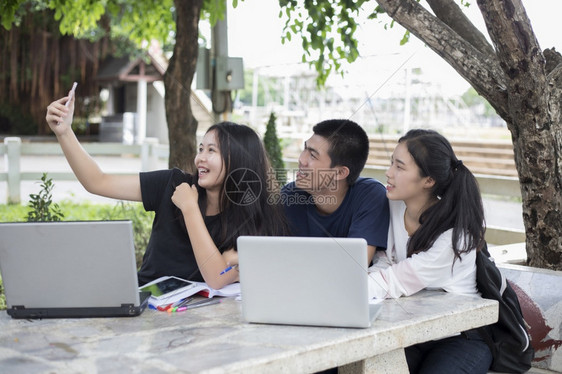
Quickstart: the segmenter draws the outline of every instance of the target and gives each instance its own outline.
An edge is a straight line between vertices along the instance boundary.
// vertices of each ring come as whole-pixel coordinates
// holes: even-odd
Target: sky
[[[398,25],[392,30],[384,30],[383,25],[370,20],[363,23],[357,33],[361,58],[349,66],[344,80],[351,86],[367,80],[372,91],[381,89],[390,76],[404,73],[397,71],[406,67],[420,68],[430,79],[441,82],[444,92],[461,94],[470,86],[448,64],[413,36],[406,46],[398,45],[405,29]],[[238,7],[233,9],[229,0],[228,19],[228,48],[230,56],[244,58],[244,68],[255,68],[267,66],[289,67],[293,68],[300,63],[302,54],[300,38],[296,37],[290,43],[282,44],[281,39],[284,20],[279,18],[279,6],[277,0],[244,0],[238,2]],[[553,46],[562,51],[562,33],[554,26],[560,23],[559,16],[562,11],[562,0],[522,0],[542,50]],[[479,28],[484,29],[484,24],[475,1],[467,12],[469,17]],[[366,3],[366,8],[373,8],[377,4],[373,1]]]

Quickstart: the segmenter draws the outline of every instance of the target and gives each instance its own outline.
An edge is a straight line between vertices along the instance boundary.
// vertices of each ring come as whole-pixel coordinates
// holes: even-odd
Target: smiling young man
[[[321,122],[313,127],[313,134],[306,142],[298,160],[299,168],[295,175],[295,181],[285,185],[282,191],[282,199],[290,226],[292,235],[315,237],[343,237],[364,238],[368,245],[368,263],[372,261],[376,249],[386,249],[389,219],[389,210],[385,187],[379,182],[371,178],[364,178],[359,176],[367,160],[369,151],[369,139],[364,130],[353,121],[336,119]]]

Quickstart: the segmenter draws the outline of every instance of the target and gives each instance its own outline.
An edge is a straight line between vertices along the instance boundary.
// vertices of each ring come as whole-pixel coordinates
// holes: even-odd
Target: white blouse
[[[460,259],[454,260],[455,256],[452,247],[452,229],[445,232],[438,237],[430,249],[407,258],[407,244],[409,239],[404,222],[404,215],[406,207],[403,201],[389,201],[390,207],[390,220],[388,242],[386,254],[382,251],[377,251],[376,261],[369,269],[369,298],[397,298],[401,296],[409,296],[425,288],[435,288],[458,294],[476,294],[476,250],[462,254]]]

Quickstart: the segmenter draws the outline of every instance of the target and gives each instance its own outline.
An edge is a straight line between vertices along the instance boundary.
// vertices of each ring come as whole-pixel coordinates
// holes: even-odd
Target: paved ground
[[[519,229],[524,229],[521,204],[517,202],[484,198],[484,203],[487,225]],[[63,156],[23,156],[21,162],[21,172],[72,172]],[[86,200],[103,203],[112,203],[116,201],[90,194],[78,182],[68,181],[55,181],[55,187],[53,193],[53,201],[59,201],[65,199],[70,199],[74,201],[82,201]],[[102,170],[109,172],[139,172],[141,165],[139,158],[131,157],[95,157]],[[21,185],[21,197],[23,205],[27,203],[29,194],[39,192],[41,183],[32,181],[23,181]],[[6,182],[0,182],[0,204],[5,204],[7,200],[7,189]],[[6,171],[5,160],[1,156],[0,161],[0,171]],[[167,168],[167,163],[161,160],[157,168]]]

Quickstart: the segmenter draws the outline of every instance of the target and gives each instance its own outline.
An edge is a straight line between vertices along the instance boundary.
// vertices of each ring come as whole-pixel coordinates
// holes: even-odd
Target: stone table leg
[[[404,349],[398,349],[396,350],[377,355],[367,359],[342,366],[338,368],[338,374],[380,374],[385,373],[392,374],[403,373],[407,374],[409,372],[405,356]]]

